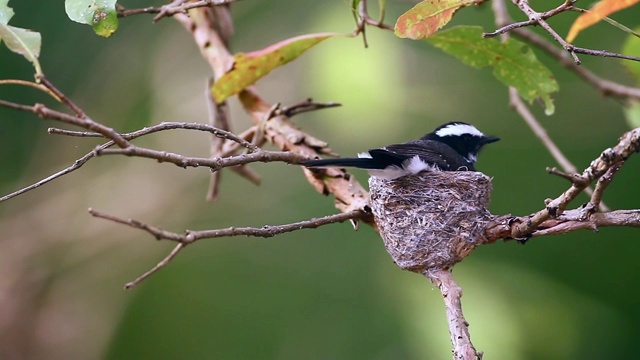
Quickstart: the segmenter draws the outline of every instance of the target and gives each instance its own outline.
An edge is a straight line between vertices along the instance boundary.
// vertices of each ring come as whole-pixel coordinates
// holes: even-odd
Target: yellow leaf
[[[572,25],[569,31],[566,39],[568,42],[572,42],[582,30],[593,25],[609,15],[638,3],[640,0],[602,0],[596,4],[593,8],[579,16]]]
[[[309,49],[328,38],[341,35],[334,33],[318,33],[300,36],[288,39],[275,44],[261,50],[248,53],[238,53],[234,55],[234,65],[232,69],[217,80],[211,89],[214,98],[216,103],[220,103],[229,97],[237,94],[248,86],[253,84],[276,68],[285,64],[295,59]]]
[[[396,36],[416,40],[429,37],[435,33],[449,22],[456,11],[463,7],[480,4],[483,0],[426,0],[419,3],[398,18],[394,28],[394,32]]]

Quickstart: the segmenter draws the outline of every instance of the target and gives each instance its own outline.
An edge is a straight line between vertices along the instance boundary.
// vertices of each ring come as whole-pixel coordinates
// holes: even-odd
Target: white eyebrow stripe
[[[441,137],[450,136],[458,136],[466,134],[479,137],[484,137],[485,135],[472,125],[464,124],[451,124],[435,132],[436,135]]]

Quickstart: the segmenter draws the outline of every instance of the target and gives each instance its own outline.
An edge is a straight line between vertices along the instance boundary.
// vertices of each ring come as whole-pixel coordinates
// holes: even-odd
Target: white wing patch
[[[359,158],[369,158],[371,159],[372,157],[369,152],[360,152],[362,153],[358,153],[357,156]]]
[[[441,137],[450,136],[458,136],[466,134],[479,137],[484,137],[483,133],[473,126],[468,124],[452,124],[438,130],[435,134]]]
[[[436,166],[425,162],[416,155],[413,157],[404,161],[401,167],[394,165],[389,166],[384,169],[377,169],[367,170],[371,177],[372,176],[382,179],[391,180],[404,176],[417,174],[423,171],[439,171],[440,169]]]

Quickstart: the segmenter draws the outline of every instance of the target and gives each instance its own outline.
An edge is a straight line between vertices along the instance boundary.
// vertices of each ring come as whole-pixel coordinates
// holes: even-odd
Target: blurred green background
[[[252,166],[264,177],[258,188],[225,171],[219,202],[204,201],[210,174],[204,169],[184,169],[143,159],[104,156],[89,162],[79,171],[0,205],[0,359],[450,359],[449,337],[440,293],[422,277],[395,268],[375,231],[365,226],[356,232],[346,223],[264,239],[230,238],[202,241],[186,249],[173,263],[133,290],[123,291],[122,286],[158,262],[173,247],[139,231],[89,217],[87,207],[141,220],[173,231],[287,223],[335,213],[331,199],[318,195],[305,181],[299,168],[276,163]],[[344,107],[296,116],[296,124],[330,144],[335,151],[347,155],[372,147],[414,138],[445,122],[457,120],[472,122],[486,133],[502,137],[502,141],[487,148],[480,158],[479,169],[494,177],[493,214],[527,214],[542,208],[544,199],[558,196],[569,184],[544,172],[545,167],[557,165],[519,117],[509,108],[507,91],[487,70],[474,70],[422,42],[397,39],[389,32],[368,28],[369,48],[365,50],[361,38],[330,39],[259,82],[257,88],[269,101],[291,104],[306,98],[343,103]],[[531,240],[524,247],[512,242],[481,247],[456,268],[454,274],[464,290],[463,304],[474,343],[490,359],[544,359],[629,358],[637,356],[640,316],[635,288],[640,281],[638,229],[605,228],[597,233],[586,231]],[[187,32],[171,18],[152,25],[150,15],[121,19],[121,27],[111,39],[97,38],[90,28],[67,20],[62,2],[11,0],[16,14],[10,24],[43,33],[42,64],[47,77],[95,119],[124,132],[164,121],[207,122],[205,87],[210,71]],[[619,101],[605,97],[556,65],[552,59],[539,55],[559,79],[561,91],[555,96],[556,114],[547,118],[538,104],[534,110],[550,134],[579,169],[585,166],[627,129]],[[67,166],[98,144],[95,139],[67,138],[46,133],[47,127],[64,125],[0,107],[0,191],[5,195]],[[313,2],[244,0],[232,6],[237,31],[232,43],[234,51],[252,51],[292,36],[321,31],[350,32],[354,25],[348,1]],[[604,197],[613,209],[639,208],[640,159],[634,157],[624,166]],[[155,135],[137,142],[149,147],[193,155],[207,155],[208,135],[182,131]],[[618,50],[626,34],[601,23],[581,34],[576,43],[580,46]],[[32,67],[21,57],[0,46],[0,78],[32,79]],[[613,80],[628,82],[630,78],[617,60],[581,56],[584,66]],[[47,97],[32,88],[0,85],[0,98],[23,103],[43,102],[56,107]],[[476,9],[463,9],[453,24],[476,24],[493,30],[490,3]],[[550,21],[564,35],[576,14],[564,14]],[[243,130],[250,122],[233,102],[234,129]],[[637,25],[637,8],[613,16],[628,26]],[[402,1],[391,1],[388,19],[393,19],[412,5]],[[121,1],[127,8],[161,5],[163,1]],[[559,2],[535,2],[540,11],[556,6]],[[355,172],[362,183],[367,174]]]

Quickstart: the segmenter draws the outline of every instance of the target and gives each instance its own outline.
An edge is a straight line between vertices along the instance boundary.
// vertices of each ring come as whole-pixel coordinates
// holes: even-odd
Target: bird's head
[[[484,135],[482,132],[472,125],[461,122],[450,122],[437,128],[432,132],[422,137],[422,140],[431,140],[440,142],[449,146],[466,159],[469,163],[474,164],[477,160],[477,156],[484,145],[501,140],[497,137]]]

